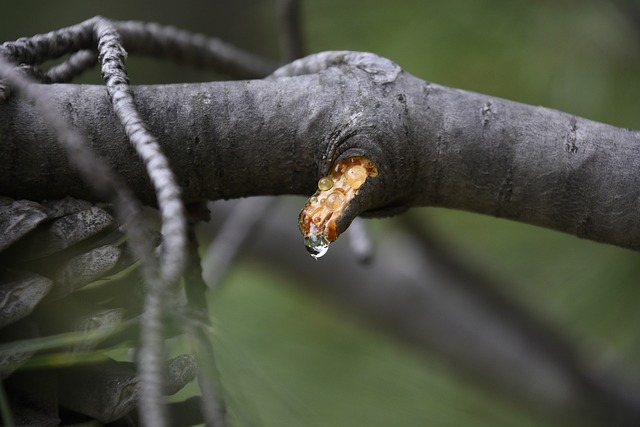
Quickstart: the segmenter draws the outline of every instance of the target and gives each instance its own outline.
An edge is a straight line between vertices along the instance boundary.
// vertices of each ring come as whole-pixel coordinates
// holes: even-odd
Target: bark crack
[[[565,151],[571,154],[574,154],[578,152],[578,147],[576,143],[577,141],[577,121],[575,117],[570,117],[570,126],[569,131],[565,139]]]
[[[482,119],[482,125],[483,127],[487,127],[492,119],[494,114],[493,106],[491,102],[490,101],[485,103],[481,109]]]
[[[506,206],[510,203],[513,190],[514,186],[513,175],[513,169],[511,166],[507,171],[498,193],[498,207],[497,211],[496,216],[501,216],[505,211]]]

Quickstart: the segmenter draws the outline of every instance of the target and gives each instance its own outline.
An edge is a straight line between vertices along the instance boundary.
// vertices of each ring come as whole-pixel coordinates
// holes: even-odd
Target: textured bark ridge
[[[377,166],[380,176],[366,183],[337,224],[341,232],[356,215],[365,213],[382,215],[415,206],[442,206],[493,215],[564,231],[581,237],[635,249],[640,248],[640,228],[636,219],[640,186],[640,134],[555,111],[429,83],[408,74],[391,61],[372,54],[348,52],[325,52],[293,62],[264,80],[131,87],[138,109],[168,157],[187,201],[289,193],[311,196],[320,177],[326,176],[337,161],[363,155]],[[0,195],[36,200],[71,196],[92,200],[91,192],[70,167],[51,130],[32,106],[16,95],[0,106]],[[66,120],[86,135],[96,151],[120,173],[143,200],[154,203],[154,193],[111,108],[104,87],[76,85],[42,85],[42,96],[50,97]]]

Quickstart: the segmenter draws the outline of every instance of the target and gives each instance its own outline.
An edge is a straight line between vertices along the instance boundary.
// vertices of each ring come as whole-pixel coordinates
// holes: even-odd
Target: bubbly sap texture
[[[348,205],[356,196],[360,188],[370,176],[375,177],[378,173],[377,169],[371,161],[364,157],[353,157],[337,163],[333,168],[330,175],[321,178],[318,182],[318,189],[305,205],[299,216],[299,228],[303,235],[306,249],[314,258],[319,258],[326,253],[331,242],[337,240],[338,234],[336,220],[344,211]]]

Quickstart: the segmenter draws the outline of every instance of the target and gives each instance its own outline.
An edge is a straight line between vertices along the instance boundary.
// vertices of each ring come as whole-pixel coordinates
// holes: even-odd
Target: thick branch
[[[380,175],[366,184],[356,202],[345,214],[342,229],[358,214],[366,211],[384,213],[399,208],[436,205],[479,212],[553,228],[591,239],[632,248],[640,248],[640,224],[636,219],[640,186],[640,134],[555,111],[428,83],[406,73],[390,61],[370,54],[336,52],[317,55],[318,60],[290,65],[269,80],[138,87],[132,89],[141,114],[169,158],[188,201],[286,193],[311,195],[320,176],[325,175],[334,161],[352,155],[365,155],[379,167]],[[69,195],[90,199],[92,194],[69,167],[55,137],[38,113],[19,97],[0,106],[0,193],[18,198],[55,198]],[[94,146],[146,201],[153,201],[153,192],[138,161],[109,105],[104,88],[92,86],[52,85],[41,87],[42,96],[50,96],[66,119],[89,137]],[[310,74],[284,78],[289,72]]]
[[[638,219],[640,188],[640,132],[622,129],[584,119],[546,108],[530,106],[483,95],[428,84],[423,86],[425,95],[415,107],[421,111],[424,126],[414,126],[425,132],[418,139],[431,142],[420,146],[423,160],[417,186],[422,187],[419,204],[436,205],[473,211],[556,229],[589,239],[640,249],[640,223]]]

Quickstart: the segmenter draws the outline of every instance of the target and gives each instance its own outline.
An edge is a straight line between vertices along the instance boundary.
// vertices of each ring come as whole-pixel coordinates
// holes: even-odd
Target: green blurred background
[[[216,345],[222,378],[235,426],[540,426],[544,422],[448,372],[439,362],[414,353],[288,284],[286,272],[279,273],[244,261],[235,266],[223,289],[212,298]],[[336,49],[371,51],[390,58],[418,77],[442,84],[557,109],[618,126],[640,129],[640,26],[624,7],[626,1],[584,0],[462,0],[375,2],[360,0],[308,0],[302,3],[308,52]],[[604,362],[640,362],[640,315],[639,256],[635,253],[512,222],[440,209],[424,209],[420,213],[465,256],[510,284],[505,291],[560,329],[584,352]],[[74,24],[99,13],[110,18],[155,21],[217,36],[274,59],[278,58],[277,7],[275,1],[126,1],[95,2],[66,0],[53,2],[27,0],[4,5],[0,28],[0,39],[9,40]],[[129,72],[133,83],[176,82],[213,79],[212,74],[145,59],[131,58]],[[379,240],[383,242],[387,220],[376,222]],[[97,71],[83,81],[100,82]]]

